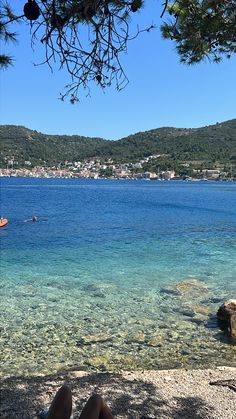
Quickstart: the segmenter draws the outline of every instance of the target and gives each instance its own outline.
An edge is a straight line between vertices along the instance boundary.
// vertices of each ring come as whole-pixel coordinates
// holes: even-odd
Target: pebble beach
[[[71,387],[73,398],[73,419],[78,418],[85,403],[91,394],[96,393],[102,395],[117,419],[133,418],[142,419],[152,419],[156,418],[163,419],[235,419],[236,403],[236,368],[224,367],[218,367],[214,369],[198,370],[187,370],[183,369],[152,371],[138,371],[121,372],[116,374],[104,373],[87,373],[83,371],[71,371],[64,375],[53,376],[23,377],[9,377],[1,380],[1,419],[30,419],[37,418],[38,412],[49,405],[59,387],[65,383]]]

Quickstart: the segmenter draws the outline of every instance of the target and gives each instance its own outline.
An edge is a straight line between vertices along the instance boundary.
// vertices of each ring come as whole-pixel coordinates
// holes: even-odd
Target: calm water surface
[[[219,305],[224,299],[236,297],[236,183],[129,181],[1,178],[1,214],[10,220],[8,227],[0,229],[1,249],[1,350],[3,374],[46,374],[68,369],[105,370],[187,367],[204,367],[216,365],[236,365],[236,347],[218,327],[215,314]],[[23,222],[35,214],[40,218],[39,222],[33,223]]]

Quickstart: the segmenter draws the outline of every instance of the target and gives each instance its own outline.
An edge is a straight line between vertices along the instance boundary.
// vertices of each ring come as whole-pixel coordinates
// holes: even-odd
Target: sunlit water
[[[215,314],[221,302],[228,298],[236,297],[236,183],[134,181],[34,179],[1,178],[1,215],[9,219],[9,225],[0,230],[1,248],[1,341],[2,371],[4,375],[45,374],[69,369],[106,370],[187,367],[204,367],[218,365],[236,365],[236,345],[219,329]],[[35,214],[40,218],[37,223],[23,222]]]

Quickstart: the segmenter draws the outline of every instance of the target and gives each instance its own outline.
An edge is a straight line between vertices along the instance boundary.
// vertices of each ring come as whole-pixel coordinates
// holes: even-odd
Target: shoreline
[[[142,178],[134,177],[93,177],[73,176],[73,173],[69,172],[63,175],[34,175],[12,174],[1,174],[1,168],[0,171],[0,178],[9,178],[32,179],[72,179],[77,180],[99,180],[97,181],[103,180],[126,181],[142,181],[163,182],[191,182],[195,183],[196,182],[206,182],[229,183],[236,182],[236,178],[201,178],[189,177],[185,178],[181,177],[176,177],[169,179],[154,178],[150,178],[140,177]]]
[[[138,371],[124,371],[117,373],[97,372],[93,373],[77,370],[69,371],[65,374],[31,377],[10,377],[1,379],[2,396],[1,401],[1,419],[14,419],[19,418],[23,419],[36,418],[39,411],[44,407],[48,407],[56,391],[62,384],[66,383],[72,388],[73,402],[73,419],[78,418],[85,402],[92,393],[100,393],[111,408],[115,418],[170,419],[186,418],[197,419],[233,419],[236,408],[236,368],[220,366],[213,369],[185,369]]]

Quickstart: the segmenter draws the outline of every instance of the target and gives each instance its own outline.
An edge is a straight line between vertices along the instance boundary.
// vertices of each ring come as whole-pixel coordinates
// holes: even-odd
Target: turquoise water
[[[73,369],[99,370],[140,369],[186,367],[204,367],[216,365],[236,365],[236,345],[227,338],[218,326],[215,314],[222,300],[236,297],[236,183],[209,182],[165,182],[57,179],[35,179],[1,178],[1,215],[9,219],[9,226],[0,230],[1,248],[1,351],[3,374],[19,375],[44,374]],[[38,223],[23,222],[35,214],[40,218]]]

